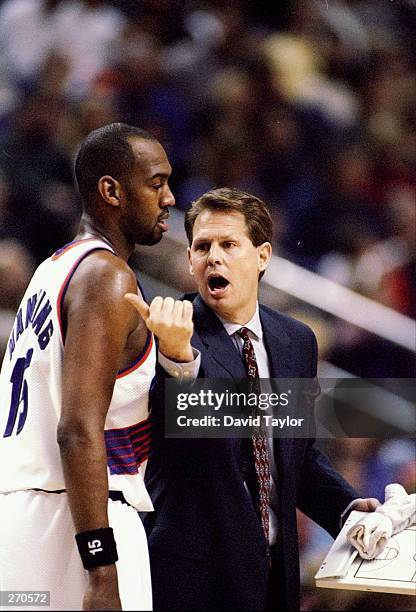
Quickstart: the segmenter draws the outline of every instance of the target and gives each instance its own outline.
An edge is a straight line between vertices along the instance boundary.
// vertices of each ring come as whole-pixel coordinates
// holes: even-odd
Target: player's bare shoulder
[[[81,308],[85,304],[91,308],[101,310],[100,305],[109,307],[121,298],[125,287],[135,292],[137,285],[134,273],[124,260],[108,250],[98,250],[88,254],[78,266],[70,282],[65,296],[64,305],[65,311],[69,312],[73,307]]]
[[[139,336],[134,344],[137,351],[146,340],[146,328],[140,318],[126,303],[123,297],[126,292],[137,292],[137,281],[133,271],[124,260],[108,250],[98,250],[89,254],[78,266],[69,284],[62,307],[64,322],[64,326],[68,325],[68,320],[81,319],[84,327],[89,324],[95,329],[99,326],[109,334],[113,333],[121,333],[126,336],[126,343],[130,343],[130,334],[139,331],[133,335]]]

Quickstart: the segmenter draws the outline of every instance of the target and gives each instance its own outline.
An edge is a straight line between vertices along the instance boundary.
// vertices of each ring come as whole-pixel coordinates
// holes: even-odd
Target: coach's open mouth
[[[215,297],[222,297],[225,293],[230,283],[226,278],[221,275],[217,274],[211,274],[208,279],[208,286],[210,294]]]

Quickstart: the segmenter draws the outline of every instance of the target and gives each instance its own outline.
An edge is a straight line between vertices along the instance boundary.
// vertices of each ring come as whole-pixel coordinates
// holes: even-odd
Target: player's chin
[[[151,246],[156,244],[160,242],[163,236],[163,232],[161,230],[155,229],[146,239],[146,240],[143,244],[147,246]]]

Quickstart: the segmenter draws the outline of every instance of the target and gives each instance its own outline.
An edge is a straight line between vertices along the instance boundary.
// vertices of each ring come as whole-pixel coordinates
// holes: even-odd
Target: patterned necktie
[[[252,434],[252,443],[254,463],[259,487],[259,492],[260,512],[261,522],[267,543],[269,536],[269,513],[270,491],[270,469],[266,436],[262,431],[257,429]],[[243,339],[243,346],[242,355],[246,370],[248,379],[259,379],[259,374],[258,367],[253,346],[249,337],[247,328],[243,327],[236,332]],[[259,390],[259,385],[257,384],[257,393]]]

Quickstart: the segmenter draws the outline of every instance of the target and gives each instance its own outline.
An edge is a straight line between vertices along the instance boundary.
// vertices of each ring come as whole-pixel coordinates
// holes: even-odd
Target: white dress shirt
[[[186,382],[190,383],[197,379],[201,362],[201,356],[200,351],[192,347],[194,360],[190,362],[176,362],[169,359],[159,351],[158,354],[158,361],[161,366],[168,374],[176,379],[179,383]]]

